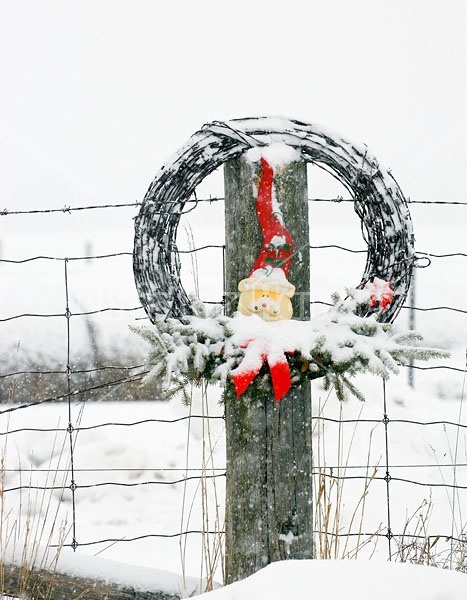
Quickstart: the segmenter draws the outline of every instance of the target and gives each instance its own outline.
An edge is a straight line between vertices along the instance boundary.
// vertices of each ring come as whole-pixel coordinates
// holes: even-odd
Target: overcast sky
[[[283,115],[322,124],[355,141],[365,142],[381,161],[390,167],[406,195],[416,200],[465,200],[465,168],[467,156],[467,4],[464,0],[320,1],[300,0],[169,0],[0,0],[0,40],[1,80],[0,107],[0,208],[10,209],[132,201],[141,199],[160,165],[206,121],[256,115]]]

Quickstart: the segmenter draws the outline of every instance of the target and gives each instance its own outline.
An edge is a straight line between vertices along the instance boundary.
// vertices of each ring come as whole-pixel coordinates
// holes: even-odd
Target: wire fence
[[[4,300],[0,316],[0,331],[5,359],[0,374],[0,438],[4,439],[2,501],[11,498],[40,519],[65,520],[69,524],[46,541],[50,547],[87,548],[107,556],[125,556],[120,547],[143,542],[141,555],[152,554],[155,540],[157,556],[168,555],[167,566],[173,565],[175,550],[166,552],[164,542],[184,540],[183,557],[188,539],[222,535],[222,527],[204,518],[206,504],[195,509],[193,499],[207,484],[213,511],[219,511],[225,470],[223,443],[223,410],[216,391],[207,405],[195,395],[191,408],[158,403],[158,383],[140,385],[149,372],[142,347],[134,340],[128,345],[127,325],[147,319],[131,285],[131,250],[70,256],[41,255],[0,258]],[[367,403],[340,403],[325,394],[319,381],[313,383],[314,484],[316,555],[328,558],[378,552],[390,558],[467,569],[467,535],[465,515],[467,508],[467,421],[462,410],[466,371],[462,341],[466,329],[464,291],[456,277],[443,283],[442,302],[419,306],[413,298],[402,310],[413,315],[438,315],[422,322],[421,330],[433,328],[431,343],[445,323],[445,314],[452,315],[446,328],[458,334],[452,345],[453,358],[440,364],[407,366],[395,382],[361,381]],[[103,264],[112,278],[117,273],[131,291],[122,295],[124,302],[107,305],[104,295],[99,306],[84,307],[82,295],[91,274],[86,268]],[[429,271],[437,261],[445,273],[463,273],[466,255],[461,246],[465,239],[453,236],[450,251],[439,251],[436,245],[417,252],[419,272]],[[39,220],[52,214],[92,213],[98,209],[111,216],[115,211],[138,208],[138,202],[31,210],[1,210],[0,221],[29,215]],[[42,310],[21,310],[20,297],[35,298],[31,283],[43,274],[42,264],[53,264],[55,282],[37,302]],[[365,254],[366,250],[333,243],[309,245],[313,256],[332,267],[335,256]],[[198,270],[204,251],[213,252],[219,266],[223,258],[223,243],[194,245],[179,251]],[[100,342],[107,326],[117,336],[126,329],[116,352]],[[465,202],[410,201],[428,212],[432,203],[446,211]],[[206,421],[216,425],[214,448],[206,453]],[[187,212],[201,205],[222,204],[222,197],[203,200],[192,199]],[[18,352],[18,338],[37,342],[37,351]],[[310,203],[340,204],[353,201],[342,198],[313,198]],[[317,308],[330,305],[318,289],[311,302]],[[221,285],[217,299],[209,287],[205,303],[222,304]],[[417,297],[425,298],[423,283],[417,272]],[[134,401],[129,409],[115,400]],[[420,398],[430,394],[432,400],[421,405]],[[139,506],[134,516],[121,517],[132,512],[131,506]],[[52,336],[50,322],[60,323]],[[161,454],[154,458],[148,443]],[[23,499],[32,493],[36,504]],[[22,286],[8,284],[16,277]],[[147,517],[155,512],[165,513],[156,518]],[[73,270],[76,264],[81,270],[78,276]],[[103,318],[97,328],[94,318]],[[90,508],[100,502],[103,509]],[[55,353],[54,339],[60,340]]]

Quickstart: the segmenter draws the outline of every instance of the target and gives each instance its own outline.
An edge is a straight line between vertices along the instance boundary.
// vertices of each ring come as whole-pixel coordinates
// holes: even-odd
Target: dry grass
[[[434,507],[431,499],[424,499],[414,512],[406,518],[402,535],[396,538],[397,548],[394,559],[400,562],[407,562],[413,564],[425,565],[467,573],[467,535],[465,526],[456,539],[430,533],[430,521]]]
[[[53,599],[52,587],[63,542],[68,532],[67,523],[59,521],[59,507],[66,481],[59,481],[59,471],[50,464],[44,484],[44,490],[34,490],[31,479],[19,492],[6,492],[7,446],[8,438],[6,434],[0,465],[0,592],[2,596],[14,593],[19,598]],[[58,502],[52,502],[52,487],[63,488]],[[38,570],[47,572],[51,577],[39,579],[31,575]],[[9,568],[12,564],[20,568],[13,571]],[[60,450],[60,458],[63,456],[64,444]],[[23,482],[19,481],[22,488]],[[14,497],[9,497],[13,493]]]
[[[355,481],[348,482],[347,478],[352,448],[357,431],[357,422],[350,433],[348,423],[345,437],[343,424],[345,403],[341,403],[337,428],[339,433],[330,438],[323,415],[323,410],[328,400],[328,396],[315,419],[314,428],[314,452],[315,474],[314,479],[315,557],[321,559],[335,559],[356,558],[365,547],[365,558],[371,558],[376,550],[378,542],[386,533],[386,526],[382,524],[368,532],[368,527],[364,525],[367,500],[378,472],[378,467],[370,467],[374,460],[370,460],[372,440],[374,428],[369,433],[367,445],[366,473],[362,476],[360,493],[356,494]],[[393,532],[395,548],[391,555],[391,560],[467,572],[467,526],[463,520],[459,490],[454,486],[451,498],[445,481],[452,514],[446,512],[446,529],[452,519],[452,536],[436,534],[431,519],[434,507],[431,497],[422,501],[412,513],[406,515],[402,532]],[[457,484],[458,444],[457,439],[455,450],[450,449],[450,456],[454,466],[453,483]],[[337,446],[337,465],[334,457],[332,462],[335,467],[328,467],[327,450]],[[349,482],[352,486],[352,494],[348,488]],[[360,445],[363,439],[359,436]]]
[[[431,501],[424,500],[410,516],[407,516],[402,535],[396,539],[397,547],[396,559],[401,562],[407,562],[415,564],[421,564],[433,566],[439,566],[440,557],[438,553],[437,545],[440,539],[440,535],[430,536],[428,532],[429,522],[433,506]]]
[[[201,429],[202,446],[200,480],[191,501],[188,495],[187,481],[185,481],[182,503],[180,529],[180,553],[183,579],[186,577],[186,565],[187,539],[183,532],[188,529],[194,508],[194,502],[198,500],[201,504],[202,524],[200,578],[200,587],[205,591],[211,591],[214,587],[214,579],[220,567],[223,580],[224,578],[224,529],[223,510],[220,505],[219,490],[216,476],[216,466],[214,460],[214,451],[219,439],[214,437],[211,426],[208,391],[208,385],[203,382],[201,390]],[[186,454],[186,478],[188,475],[190,452],[191,423],[190,419],[187,435]],[[189,404],[190,416],[193,406],[193,401]]]
[[[216,467],[214,461],[214,450],[219,440],[214,438],[211,426],[208,391],[210,386],[204,380],[201,384],[201,388],[202,442],[201,471],[200,482],[195,494],[200,496],[201,501],[202,523],[200,579],[204,584],[204,591],[211,591],[214,586],[214,578],[220,566],[222,574],[222,580],[224,580],[224,533],[225,526],[223,516],[224,511],[220,507],[218,486],[216,476]],[[187,493],[187,486],[185,481],[182,504],[180,530],[180,552],[183,578],[185,579],[187,546],[186,545],[186,537],[182,533],[189,522],[195,498],[192,499],[191,508],[187,511],[188,500]],[[191,252],[191,259],[192,274],[195,294],[199,297],[198,265],[196,252]],[[188,245],[191,250],[195,250],[195,239],[191,228],[188,224],[185,229]],[[187,435],[186,456],[186,477],[188,475],[190,447],[191,419]],[[193,386],[190,390],[191,401],[189,403],[190,416],[193,405]]]
[[[430,522],[434,507],[431,497],[424,500],[411,515],[407,516],[402,536],[396,540],[398,546],[395,558],[400,561],[433,566],[467,573],[467,525],[464,518],[458,484],[458,471],[460,462],[465,465],[467,458],[467,451],[464,447],[463,456],[459,456],[461,448],[461,427],[458,425],[453,448],[446,434],[450,461],[453,466],[452,479],[451,483],[452,487],[451,492],[440,467],[440,474],[443,482],[446,486],[451,511],[445,515],[451,519],[451,536],[434,535],[431,531]],[[459,408],[457,422],[462,423],[463,402],[465,395],[465,391],[467,368],[464,373],[459,403]]]
[[[314,425],[313,434],[315,438],[314,451],[314,463],[316,467],[313,483],[315,505],[314,510],[315,529],[314,556],[319,559],[334,559],[357,558],[362,549],[370,544],[375,546],[382,528],[381,524],[374,532],[368,534],[363,531],[366,502],[370,487],[378,471],[377,467],[370,468],[371,442],[373,431],[370,432],[367,455],[367,463],[365,475],[362,479],[362,485],[354,505],[344,511],[346,500],[346,480],[352,448],[357,431],[357,423],[354,427],[349,439],[345,438],[343,419],[344,404],[340,402],[337,440],[333,439],[332,443],[337,445],[337,466],[327,467],[327,448],[330,441],[327,437],[325,422],[321,417],[329,396],[320,409]]]
[[[204,570],[207,583],[206,591],[213,590],[214,576],[220,564],[222,571],[222,576],[224,580],[224,521],[222,517],[218,491],[215,475],[214,450],[218,440],[214,440],[209,415],[209,402],[207,394],[207,385],[203,385],[202,396],[202,425],[203,429],[202,436],[203,441],[201,491],[203,515],[203,543]],[[214,501],[214,515],[210,509],[210,501],[211,494]],[[214,530],[214,535],[205,533]]]

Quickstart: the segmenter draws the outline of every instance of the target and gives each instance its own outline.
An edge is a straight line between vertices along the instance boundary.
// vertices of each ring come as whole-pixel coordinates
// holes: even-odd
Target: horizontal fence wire
[[[107,258],[112,258],[122,256],[132,256],[132,252],[121,252],[109,254],[90,256],[60,257],[40,256],[17,260],[5,259],[0,258],[0,263],[22,264],[37,260],[66,261],[80,261],[97,260]],[[111,312],[134,312],[143,311],[142,306],[116,307],[104,307],[86,311],[77,311],[69,314],[73,317],[83,317]],[[458,307],[448,306],[430,306],[426,307],[405,305],[401,308],[405,310],[413,310],[421,312],[442,311],[446,311],[457,312],[463,314],[467,314],[467,310]],[[0,318],[0,322],[6,322],[18,319],[31,318],[62,318],[64,313],[22,313]],[[335,249],[351,253],[366,253],[366,250],[359,250],[333,244],[327,245],[310,245],[310,249],[315,250]],[[439,254],[424,252],[417,252],[417,256],[423,257],[440,258],[445,258],[460,257],[467,258],[467,253],[457,252],[453,253]],[[192,254],[207,249],[216,249],[223,250],[225,246],[212,244],[194,248],[178,250],[180,254]],[[319,300],[312,300],[309,304],[314,305],[331,306],[330,302]],[[207,304],[223,304],[223,299],[215,300],[210,300],[202,299]],[[146,316],[142,318],[146,321]]]
[[[199,475],[187,476],[169,481],[163,480],[150,480],[130,483],[126,482],[107,481],[90,484],[74,484],[74,490],[116,486],[114,487],[142,487],[162,485],[161,486],[184,484],[189,481],[221,478],[225,477],[225,472],[211,475]],[[454,484],[443,482],[421,481],[418,480],[391,476],[390,481],[433,488],[438,487],[449,489],[467,490],[467,485]],[[318,465],[311,475],[322,477],[336,481],[369,481],[370,475],[338,475],[331,473],[322,473],[319,466]],[[40,490],[44,491],[63,490],[71,487],[69,486],[57,485],[45,485],[25,484],[8,488],[8,486],[1,491],[5,494],[22,490]],[[386,481],[386,476],[371,476],[371,481]],[[81,470],[80,473],[91,472],[107,472],[107,469],[95,470]],[[457,463],[453,465],[442,465],[446,467],[458,467],[463,465]],[[407,466],[397,467],[391,464],[391,468],[413,468],[413,466]],[[25,470],[9,470],[9,472],[23,473]],[[331,471],[332,467],[325,466],[320,468]],[[369,465],[363,468],[373,468]],[[126,469],[121,469],[121,472],[126,472]],[[69,470],[64,470],[60,472],[69,472]],[[111,470],[108,472],[117,472]]]
[[[67,375],[67,370],[42,370],[38,371],[24,370],[4,374],[0,374],[0,380],[15,377],[27,375]],[[118,371],[138,369],[143,369],[146,365],[142,364],[134,367],[116,366],[107,365],[91,369],[72,369],[72,374],[84,374],[97,373],[105,371],[118,370]],[[426,366],[425,367],[416,365],[400,365],[404,368],[409,368],[424,371],[446,370],[450,370],[463,373],[464,369],[459,368],[448,365]],[[145,370],[143,374],[147,374],[149,372]]]
[[[7,208],[0,210],[0,216],[28,215],[47,214],[57,213],[70,214],[77,211],[83,211],[105,209],[130,208],[137,208],[141,206],[142,202],[136,201],[132,203],[123,203],[91,205],[73,207],[70,205],[66,205],[61,208],[38,209],[28,210],[10,210]],[[414,200],[407,198],[408,204],[437,205],[455,206],[453,205],[467,206],[467,201],[431,200]],[[353,203],[354,199],[337,196],[333,198],[308,198],[308,202],[341,203]],[[223,202],[225,198],[219,197],[213,197],[209,198],[192,198],[187,200],[187,204],[191,204]]]
[[[3,495],[27,490],[63,492],[71,490],[75,499],[87,490],[103,488],[143,488],[153,486],[180,486],[189,482],[198,482],[225,478],[225,466],[207,469],[199,467],[102,467],[78,468],[71,456],[71,465],[54,467],[54,472],[70,476],[69,481],[62,485],[46,483],[42,485],[29,482],[2,488]],[[394,484],[444,489],[448,492],[464,492],[467,487],[455,478],[451,481],[434,481],[420,477],[402,477],[394,474],[395,470],[409,472],[416,469],[444,471],[467,467],[467,462],[457,461],[445,457],[445,462],[422,463],[389,461],[387,465],[369,462],[365,464],[314,464],[312,474],[315,479],[323,478],[335,482],[357,481],[366,482],[370,479],[391,489]],[[65,369],[17,369],[0,374],[0,380],[7,382],[27,376],[36,377],[62,377],[71,382],[77,376],[102,374],[116,372],[118,376],[94,385],[85,385],[48,396],[0,408],[0,416],[46,404],[60,402],[71,403],[90,393],[142,381],[149,373],[147,365],[143,363],[126,366],[113,364],[74,369],[69,360]],[[193,414],[171,419],[152,418],[122,422],[109,420],[85,426],[74,423],[71,413],[66,427],[19,427],[1,430],[0,436],[5,437],[23,434],[44,433],[69,435],[72,450],[79,444],[79,433],[112,428],[127,428],[141,425],[168,426],[183,422],[223,421],[224,417]],[[385,414],[379,419],[337,419],[313,415],[313,423],[333,423],[343,427],[359,424],[384,425],[393,437],[397,437],[397,427],[408,425],[423,428],[454,428],[461,432],[467,429],[467,424],[448,420],[426,420],[392,419]],[[401,543],[408,539],[433,540],[440,537],[447,541],[465,544],[467,540],[464,536],[453,535],[453,531],[432,535],[394,531],[388,523],[381,526],[381,531],[367,532],[337,532],[315,528],[314,534],[346,539],[352,537],[383,538]],[[151,532],[136,536],[108,537],[92,540],[81,539],[73,516],[73,535],[70,543],[59,544],[73,548],[130,542],[154,538],[176,538],[195,535],[218,535],[224,532],[190,528],[172,532]],[[103,307],[92,310],[72,312],[64,305],[64,312],[36,313],[23,313],[0,317],[0,323],[24,319],[62,318],[68,320],[112,312],[138,313],[143,310],[141,306]],[[132,252],[123,252],[69,257],[47,256],[34,256],[21,259],[0,259],[0,263],[19,267],[36,261],[75,262],[109,260],[120,257],[132,257]],[[30,210],[1,210],[0,217],[58,213],[69,214],[73,212],[127,208],[137,209],[142,203],[109,204]],[[146,473],[173,473],[174,478],[168,480],[147,478],[141,481],[123,482],[110,479],[91,483],[76,481],[76,475],[131,473],[137,473],[144,477]],[[444,261],[467,257],[467,253],[460,251],[441,253],[417,251],[417,257]],[[445,305],[439,306],[404,306],[403,309],[423,312],[442,311],[465,314],[467,310],[459,307]],[[312,251],[334,250],[352,254],[366,254],[366,249],[357,249],[335,244],[309,245]],[[11,475],[49,473],[47,468],[20,465],[16,468],[5,467],[3,472]],[[422,371],[446,370],[466,374],[464,369],[445,364],[432,366],[407,365],[403,367]],[[440,200],[408,200],[409,204],[457,206],[467,206],[467,202]],[[178,250],[180,254],[196,254],[212,248],[223,252],[224,245],[207,244],[202,246]],[[188,213],[200,203],[222,202],[223,198],[193,199],[187,201]],[[310,198],[308,202],[326,202],[330,203],[355,202],[350,198]],[[331,306],[327,302],[315,300],[310,303]],[[211,304],[222,304],[222,300],[216,301],[211,299],[204,302]]]
[[[166,534],[147,534],[133,537],[117,538],[108,538],[90,541],[81,542],[78,546],[93,546],[103,544],[126,542],[132,542],[155,538],[177,538],[190,535],[217,535],[226,533],[222,531],[187,530],[183,531]],[[387,538],[387,534],[379,532],[353,532],[344,534],[320,530],[313,530],[314,535],[324,534],[330,537],[339,538],[348,538],[359,537],[372,539],[373,538]],[[409,535],[402,533],[400,534],[392,534],[392,538],[397,540],[414,539],[428,541],[442,537],[449,541],[458,542],[462,544],[466,544],[466,538],[461,537],[432,535],[427,536],[416,534]],[[56,545],[51,543],[50,548],[65,547],[69,547],[69,544]]]
[[[344,425],[349,424],[371,424],[375,425],[387,422],[394,424],[404,424],[428,427],[429,426],[440,426],[445,427],[449,426],[463,429],[467,429],[467,424],[444,420],[432,421],[424,421],[408,419],[371,419],[363,418],[347,419],[343,418],[341,419],[319,416],[312,416],[313,422],[324,422]],[[192,414],[172,419],[161,419],[149,418],[136,421],[122,422],[114,422],[110,421],[89,426],[78,426],[74,427],[74,431],[78,432],[110,427],[132,427],[144,424],[158,423],[159,424],[170,424],[199,419],[208,419],[214,421],[224,421],[224,416],[217,416],[193,415]],[[48,428],[27,427],[8,430],[0,431],[0,435],[10,435],[23,432],[55,432],[66,431],[66,428],[60,427]]]
[[[213,479],[225,476],[225,473],[220,474],[197,476],[188,476],[178,479],[170,481],[158,481],[152,480],[140,482],[116,482],[114,481],[102,482],[91,484],[75,484],[73,490],[116,486],[114,487],[129,487],[127,488],[154,486],[159,485],[165,486],[183,484],[188,481],[204,479]],[[42,485],[27,484],[4,489],[2,493],[6,493],[23,490],[40,490],[44,491],[65,490],[64,486],[56,485]]]

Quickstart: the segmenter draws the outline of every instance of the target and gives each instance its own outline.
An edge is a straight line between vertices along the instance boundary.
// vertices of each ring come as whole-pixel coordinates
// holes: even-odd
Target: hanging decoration
[[[262,235],[262,243],[260,251],[247,279],[243,279],[238,286],[240,293],[238,311],[244,315],[256,315],[265,321],[277,321],[291,318],[293,313],[291,299],[295,292],[295,286],[287,280],[293,256],[294,246],[292,237],[285,225],[282,213],[277,202],[273,203],[274,189],[274,169],[265,158],[261,156],[260,161],[262,170],[256,198],[256,212]],[[241,395],[259,373],[264,364],[268,363],[275,400],[279,400],[287,393],[291,386],[291,376],[289,364],[284,353],[280,351],[271,353],[264,343],[264,339],[260,337],[249,340],[245,345],[245,356],[239,365],[231,374],[237,396]],[[293,355],[294,347],[287,352]],[[253,364],[248,360],[253,355]]]
[[[285,226],[279,206],[273,206],[273,193],[274,171],[272,166],[262,156],[261,161],[262,172],[256,199],[256,211],[263,238],[260,252],[247,279],[243,279],[238,286],[240,293],[238,311],[245,315],[255,314],[267,321],[274,321],[292,318],[292,305],[290,300],[295,292],[295,286],[288,282],[287,277],[290,269],[294,247],[291,234]]]
[[[135,282],[142,304],[154,327],[136,330],[150,343],[151,376],[161,378],[168,393],[185,393],[185,385],[203,380],[224,382],[232,381],[238,397],[252,386],[269,387],[277,402],[295,385],[306,379],[324,377],[326,385],[335,385],[339,397],[343,397],[344,385],[361,398],[348,377],[360,372],[371,372],[386,377],[410,360],[446,356],[442,351],[412,345],[419,337],[414,332],[404,335],[393,334],[390,326],[406,298],[415,261],[412,226],[406,200],[390,172],[381,168],[366,146],[355,145],[315,125],[287,119],[252,118],[207,124],[190,139],[160,171],[148,190],[135,223],[135,238],[133,259]],[[278,143],[291,147],[300,159],[331,170],[354,197],[354,208],[361,221],[368,247],[366,265],[360,283],[348,289],[347,299],[334,295],[332,308],[325,316],[305,322],[291,320],[294,285],[287,280],[295,246],[279,208],[274,201],[274,167],[261,155],[261,176],[257,191],[256,212],[262,235],[260,252],[248,276],[237,284],[240,294],[237,314],[230,319],[217,309],[210,314],[198,300],[187,295],[180,281],[180,264],[175,240],[178,223],[197,185],[210,173],[226,161],[248,151]]]

